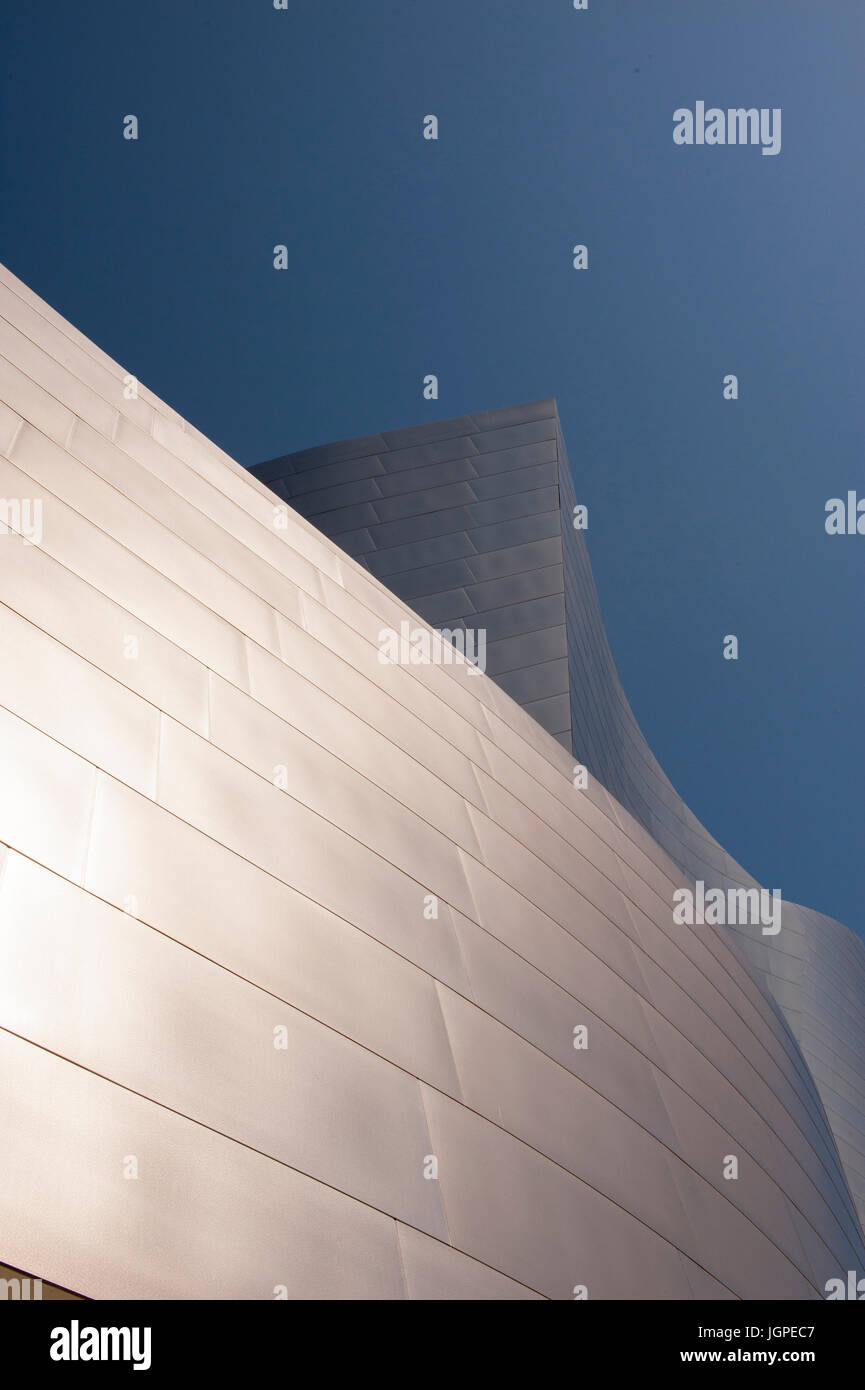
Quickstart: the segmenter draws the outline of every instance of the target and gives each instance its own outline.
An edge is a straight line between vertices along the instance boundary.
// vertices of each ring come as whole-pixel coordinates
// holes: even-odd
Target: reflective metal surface
[[[14,525],[0,546],[0,1128],[0,1262],[93,1298],[571,1298],[582,1284],[593,1298],[818,1298],[827,1279],[865,1266],[862,1232],[853,1204],[862,1113],[862,947],[844,928],[799,909],[776,944],[735,940],[724,928],[675,929],[669,900],[684,871],[747,881],[677,799],[633,726],[603,638],[586,557],[576,552],[553,493],[564,486],[563,447],[552,401],[330,445],[247,473],[144,388],[124,396],[124,371],[4,270],[0,270],[0,494],[42,504],[43,535],[31,545]],[[490,627],[490,674],[455,665],[381,663],[380,631],[405,620],[423,629],[423,602],[447,594]],[[585,791],[574,788],[571,738],[593,774]],[[411,609],[397,595],[400,575],[414,589]],[[737,1182],[722,1173],[729,1154],[739,1158]],[[358,560],[339,548],[351,530]]]

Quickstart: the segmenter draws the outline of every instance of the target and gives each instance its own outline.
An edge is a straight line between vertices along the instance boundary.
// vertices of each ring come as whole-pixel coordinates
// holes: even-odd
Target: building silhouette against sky
[[[0,270],[3,363],[0,402],[0,636],[13,659],[0,663],[0,1263],[89,1298],[823,1298],[828,1281],[865,1268],[862,1227],[862,945],[844,927],[786,903],[781,932],[675,924],[672,903],[682,886],[753,884],[698,823],[661,773],[628,708],[605,640],[553,401],[328,446],[249,472],[229,458],[9,274]],[[484,620],[489,670],[457,660],[382,661],[382,632]]]

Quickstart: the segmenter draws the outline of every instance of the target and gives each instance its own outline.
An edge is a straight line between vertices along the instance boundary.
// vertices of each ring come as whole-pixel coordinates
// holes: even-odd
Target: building
[[[6,271],[0,272],[0,621],[5,659],[0,666],[0,1262],[84,1297],[252,1298],[822,1298],[827,1280],[865,1269],[862,1229],[853,1200],[855,1143],[841,1132],[844,1098],[851,1132],[859,1127],[862,1061],[843,1074],[833,1048],[856,1036],[861,998],[856,938],[802,912],[801,978],[782,1001],[776,955],[756,961],[747,933],[675,926],[671,897],[696,862],[738,881],[736,869],[678,801],[633,726],[606,647],[580,536],[558,524],[559,564],[564,635],[548,671],[522,627],[523,657],[482,675],[463,660],[381,661],[381,633],[425,622],[373,567],[358,561],[182,420]],[[522,422],[498,413],[467,423],[479,455],[502,452],[476,438]],[[441,424],[385,441],[396,452],[455,437]],[[804,1049],[818,1025],[828,1030],[824,1077]],[[572,741],[590,774],[585,788],[574,787]],[[351,445],[331,447],[332,464],[365,457]],[[570,507],[560,442],[555,486]],[[505,587],[483,612],[508,608]]]
[[[683,883],[699,881],[727,892],[760,886],[706,831],[664,775],[629,708],[606,637],[588,556],[584,517],[575,517],[578,500],[554,399],[308,450],[261,464],[252,471],[430,622],[451,630],[465,624],[488,631],[486,672],[584,764],[684,873]],[[860,937],[824,914],[785,901],[782,930],[776,936],[731,924],[728,931],[781,1011],[806,1060],[830,1124],[861,1222],[865,1220],[865,945]]]

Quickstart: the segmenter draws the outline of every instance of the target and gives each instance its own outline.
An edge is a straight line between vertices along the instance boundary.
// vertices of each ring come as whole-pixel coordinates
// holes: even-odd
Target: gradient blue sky
[[[2,114],[2,259],[31,287],[243,464],[335,439],[556,395],[580,497],[590,507],[589,545],[610,642],[636,716],[669,777],[713,834],[763,882],[862,931],[864,724],[863,718],[865,537],[826,537],[825,499],[864,487],[863,424],[865,9],[860,0],[595,0],[581,13],[567,0],[291,1],[285,13],[263,0],[63,4],[19,6],[5,20]],[[709,105],[783,108],[783,151],[772,159],[751,148],[678,148],[672,142],[673,110],[703,100]],[[723,634],[740,636],[739,662],[721,660]],[[589,272],[572,270],[570,248],[589,244]],[[424,373],[440,376],[440,400],[421,400]],[[422,117],[439,115],[439,143],[421,140]],[[739,374],[740,401],[721,400],[726,372]],[[291,270],[272,270],[273,244],[289,246]],[[140,117],[140,141],[122,140],[124,114]]]

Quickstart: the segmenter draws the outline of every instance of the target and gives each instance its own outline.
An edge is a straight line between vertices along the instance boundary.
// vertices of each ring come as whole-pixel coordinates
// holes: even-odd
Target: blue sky
[[[335,439],[556,395],[580,498],[590,506],[589,545],[610,642],[636,716],[669,777],[710,830],[762,882],[863,930],[863,584],[865,537],[827,537],[825,500],[865,489],[862,256],[865,9],[858,0],[728,0],[715,5],[674,0],[592,0],[582,13],[568,0],[367,0],[362,4],[299,0],[276,12],[270,0],[155,0],[129,5],[20,5],[6,20],[2,117],[2,259],[37,292],[243,464]],[[782,153],[771,159],[750,147],[676,147],[672,139],[674,109],[706,105],[782,108]],[[440,376],[439,401],[421,399],[424,373]],[[739,635],[739,662],[721,659],[724,634]],[[439,142],[420,138],[426,113],[440,117]],[[572,270],[571,246],[588,244],[589,270]],[[737,373],[741,399],[722,400],[722,378]],[[122,140],[122,117],[139,116],[140,140]],[[274,244],[288,245],[290,270],[272,270]]]

